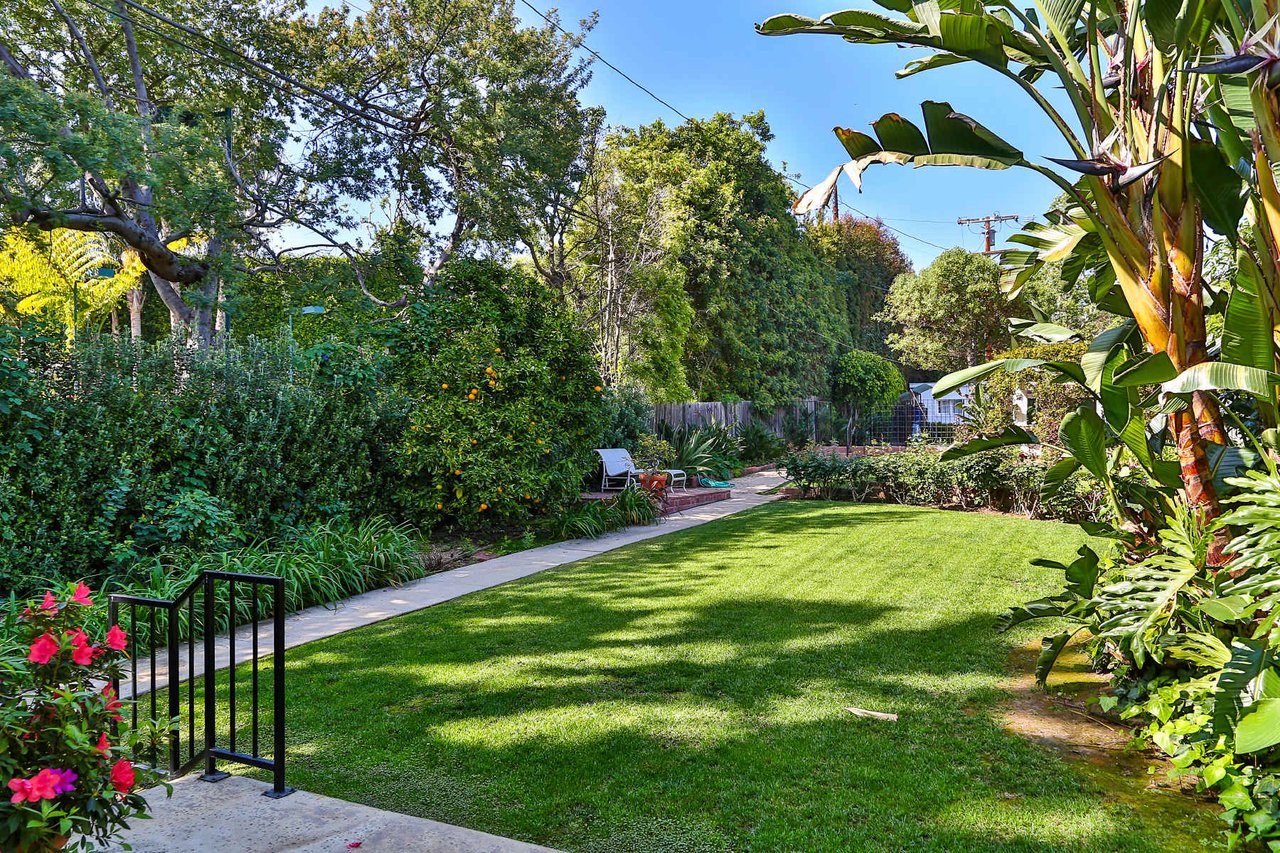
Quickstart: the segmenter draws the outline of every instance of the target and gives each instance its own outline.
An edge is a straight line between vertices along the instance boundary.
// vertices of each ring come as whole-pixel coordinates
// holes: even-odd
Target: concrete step
[[[134,821],[123,837],[135,853],[344,853],[349,849],[367,853],[555,853],[548,848],[421,818],[412,817],[302,791],[277,800],[262,795],[270,786],[254,780],[233,776],[216,783],[201,782],[194,773],[175,782],[172,798],[166,798],[162,788],[144,792],[155,819]],[[111,847],[107,853],[117,853],[125,848]]]

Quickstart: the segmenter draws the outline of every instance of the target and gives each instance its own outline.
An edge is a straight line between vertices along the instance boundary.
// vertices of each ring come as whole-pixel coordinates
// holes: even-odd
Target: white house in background
[[[933,393],[934,383],[913,383],[908,386],[914,401],[912,423],[912,434],[921,431],[925,423],[946,424],[953,425],[959,423],[961,414],[972,393],[972,386],[963,386],[940,397],[935,397]]]

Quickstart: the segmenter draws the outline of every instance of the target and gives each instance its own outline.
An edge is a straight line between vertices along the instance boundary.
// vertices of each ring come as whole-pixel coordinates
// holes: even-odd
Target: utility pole
[[[984,242],[985,247],[982,254],[989,255],[995,254],[994,247],[997,224],[1008,221],[1016,221],[1019,217],[1015,215],[1001,215],[997,213],[990,216],[970,218],[960,218],[956,220],[959,225],[979,224],[983,226]]]

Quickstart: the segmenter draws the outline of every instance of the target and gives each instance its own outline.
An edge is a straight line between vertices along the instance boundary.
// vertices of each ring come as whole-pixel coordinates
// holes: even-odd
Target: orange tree
[[[449,522],[465,529],[498,521],[514,522],[557,511],[576,499],[598,446],[605,420],[602,389],[590,342],[573,322],[552,290],[532,276],[488,262],[464,261],[446,267],[434,285],[430,300],[414,305],[392,344],[400,381],[410,400],[409,426],[396,453],[401,474],[398,496],[408,518],[427,527]]]

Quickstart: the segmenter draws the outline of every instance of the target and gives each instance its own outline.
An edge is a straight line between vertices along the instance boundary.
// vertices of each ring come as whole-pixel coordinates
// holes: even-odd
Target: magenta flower
[[[91,590],[82,581],[77,585],[70,602],[82,606],[91,607],[93,603],[89,596]]]

